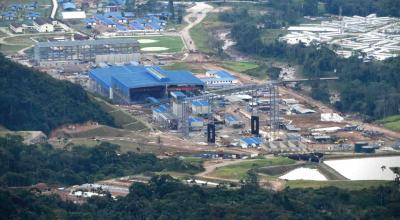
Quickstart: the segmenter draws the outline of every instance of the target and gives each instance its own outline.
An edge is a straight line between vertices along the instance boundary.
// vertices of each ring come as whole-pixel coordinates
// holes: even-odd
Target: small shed
[[[204,115],[208,114],[209,109],[209,105],[208,101],[204,100],[194,100],[196,101],[192,101],[192,105],[191,106],[193,115],[194,114],[200,115]]]
[[[224,119],[225,125],[235,127],[241,127],[243,125],[242,121],[238,119],[238,118],[233,115],[229,114],[225,114]]]
[[[194,117],[189,117],[189,124],[190,130],[194,131],[197,130],[201,130],[203,128],[204,124],[204,120],[202,118]]]
[[[294,104],[296,105],[292,105],[290,108],[291,111],[297,114],[312,114],[317,112],[311,109],[306,108],[303,106],[299,104]]]
[[[240,146],[243,148],[256,148],[261,147],[259,146],[263,143],[262,142],[261,138],[257,137],[245,137],[240,139]]]

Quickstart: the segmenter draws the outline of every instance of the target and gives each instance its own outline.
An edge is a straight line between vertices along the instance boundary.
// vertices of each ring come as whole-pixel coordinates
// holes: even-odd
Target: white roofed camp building
[[[41,33],[52,32],[54,32],[54,26],[51,21],[50,21],[47,19],[41,17],[39,18],[38,18],[33,21],[33,25],[36,30]]]
[[[206,76],[207,77],[199,79],[201,80],[205,83],[207,87],[219,87],[230,86],[238,83],[239,82],[236,77],[233,76],[228,72],[224,70],[210,70],[206,72]]]

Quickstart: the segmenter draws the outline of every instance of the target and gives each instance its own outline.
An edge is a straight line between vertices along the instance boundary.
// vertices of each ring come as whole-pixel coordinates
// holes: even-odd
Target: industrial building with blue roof
[[[238,79],[228,72],[224,70],[210,70],[206,72],[206,78],[201,78],[202,81],[209,87],[220,87],[232,85],[238,83]]]
[[[245,137],[240,139],[240,144],[242,148],[259,147],[262,143],[262,139],[258,137]]]
[[[176,91],[188,91],[197,92],[204,89],[204,83],[193,75],[192,72],[180,70],[181,71],[164,70],[157,66],[146,66],[124,65],[122,66],[114,66],[102,68],[96,68],[89,71],[89,77],[91,80],[91,86],[93,90],[101,94],[108,96],[113,99],[120,102],[127,103],[142,101],[149,97],[161,98],[166,96],[169,92]]]

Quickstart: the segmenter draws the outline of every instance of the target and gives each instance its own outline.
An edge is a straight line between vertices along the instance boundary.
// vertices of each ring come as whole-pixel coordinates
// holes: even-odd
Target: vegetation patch
[[[218,40],[213,32],[213,31],[219,27],[224,26],[224,23],[220,22],[218,18],[218,14],[216,13],[208,13],[204,20],[200,23],[195,26],[191,29],[190,30],[190,34],[198,50],[204,53],[212,54],[213,53],[219,53],[222,46],[222,42]]]
[[[236,164],[229,165],[222,167],[220,167],[210,174],[210,176],[217,177],[225,179],[242,179],[246,177],[248,171],[252,169],[256,169],[258,168],[271,166],[292,164],[295,163],[293,160],[283,157],[276,157],[278,158],[266,159],[260,159],[244,161],[240,163]]]
[[[57,80],[44,73],[39,72],[8,60],[4,56],[0,56],[0,124],[11,130],[39,130],[47,133],[56,128],[66,124],[74,124],[83,123],[89,121],[96,121],[102,124],[114,125],[112,117],[99,107],[96,103],[91,100],[85,90],[80,86],[70,82]]]
[[[124,176],[142,173],[147,171],[158,172],[165,170],[170,171],[194,173],[202,171],[202,167],[198,167],[187,164],[183,161],[175,158],[158,159],[154,154],[139,154],[130,152],[128,153],[118,154],[119,146],[108,143],[101,143],[92,148],[88,148],[84,146],[72,146],[71,150],[59,149],[55,149],[50,145],[26,145],[22,143],[22,138],[17,136],[8,136],[5,138],[0,137],[0,168],[0,184],[3,186],[29,186],[41,182],[45,182],[49,184],[76,185],[74,184],[90,183],[104,179]]]
[[[153,42],[148,41],[145,43],[140,43],[140,49],[146,52],[146,48],[165,48],[165,49],[161,51],[166,52],[181,52],[184,46],[181,37],[177,36],[146,36],[147,41],[148,40],[153,40]],[[143,37],[137,37],[139,41],[140,40],[144,38]]]
[[[163,66],[164,69],[171,70],[188,70],[194,73],[205,73],[206,71],[205,69],[200,66],[199,65],[182,62],[178,62],[176,63],[170,64]]]
[[[264,167],[257,169],[257,172],[265,174],[271,176],[279,176],[284,174],[299,167],[303,167],[305,164],[301,163],[303,164],[293,164],[278,166]]]
[[[49,196],[31,191],[4,189],[0,190],[0,196],[2,207],[2,218],[7,219],[18,219],[22,216],[28,216],[34,219],[163,219],[399,219],[398,207],[400,202],[399,192],[397,186],[391,186],[354,191],[330,187],[318,189],[286,189],[280,192],[273,192],[261,189],[249,184],[243,185],[239,190],[230,190],[222,187],[212,188],[193,187],[183,184],[169,176],[164,175],[152,177],[148,184],[140,183],[135,183],[130,187],[128,196],[115,199],[108,195],[103,197],[91,197],[86,204],[82,205],[63,200],[57,196]]]
[[[96,128],[80,132],[75,134],[73,137],[80,138],[100,137],[123,137],[123,136],[131,134],[132,132],[128,130],[120,129],[107,126],[101,126]]]
[[[324,181],[323,181],[301,180],[291,180],[287,182],[287,186],[291,188],[310,188],[317,189],[327,187],[335,187],[343,189],[354,190],[360,190],[368,188],[383,186],[389,186],[393,184],[393,182],[389,181],[374,180],[358,181],[342,180],[334,181],[336,180]]]
[[[288,32],[287,30],[283,29],[265,29],[262,34],[261,37],[262,42],[265,44],[273,43],[281,37],[287,34]]]
[[[148,130],[148,127],[142,122],[133,116],[126,112],[113,106],[105,101],[99,98],[95,97],[94,99],[101,108],[102,109],[106,112],[113,117],[116,126],[126,129],[134,131],[144,131]]]
[[[231,61],[230,61],[223,62],[222,66],[233,71],[239,72],[242,73],[259,67],[259,65],[255,63],[249,62]]]
[[[0,48],[0,52],[5,55],[14,55],[19,51],[29,46],[25,45],[10,45],[2,44]]]
[[[395,115],[393,116],[387,117],[383,119],[377,122],[383,124],[384,127],[394,131],[400,131],[400,115]]]

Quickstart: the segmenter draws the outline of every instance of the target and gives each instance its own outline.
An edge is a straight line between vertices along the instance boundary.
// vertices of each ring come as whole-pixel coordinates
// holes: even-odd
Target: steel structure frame
[[[269,127],[270,125],[270,140],[272,140],[280,128],[279,95],[279,85],[287,83],[299,82],[318,81],[324,81],[337,80],[339,77],[324,77],[326,78],[304,79],[284,80],[274,81],[270,81],[260,84],[249,84],[230,87],[215,90],[211,93],[192,97],[188,97],[183,101],[187,104],[183,105],[184,110],[181,119],[179,120],[182,124],[181,131],[184,137],[189,137],[189,123],[188,119],[189,115],[188,113],[189,111],[188,106],[190,106],[191,102],[195,100],[207,100],[209,103],[209,112],[208,116],[209,120],[209,123],[214,123],[213,118],[213,111],[212,107],[214,99],[215,99],[221,96],[251,92],[252,94],[256,93],[261,90],[265,90],[269,92],[270,96]],[[258,114],[257,108],[252,109],[252,114]]]
[[[69,61],[95,61],[96,55],[124,54],[130,54],[139,53],[140,50],[138,41],[136,39],[128,38],[106,38],[108,39],[84,40],[75,40],[47,42],[39,42],[35,45],[34,50],[34,59],[36,63],[40,63],[42,61],[52,61],[56,62]]]

